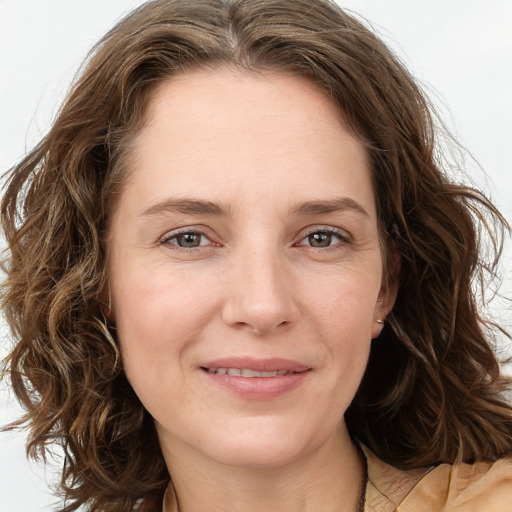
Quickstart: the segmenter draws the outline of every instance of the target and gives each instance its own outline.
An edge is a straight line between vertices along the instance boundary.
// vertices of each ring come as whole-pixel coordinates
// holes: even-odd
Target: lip
[[[201,373],[211,382],[219,386],[231,394],[245,400],[253,400],[262,401],[276,398],[290,392],[298,387],[310,374],[311,367],[290,359],[276,358],[267,359],[245,358],[226,358],[206,362],[200,366]],[[269,377],[247,377],[225,374],[212,373],[207,370],[211,368],[228,368],[247,369],[262,372],[288,371],[288,374]]]
[[[201,365],[202,368],[244,368],[256,371],[275,371],[302,372],[308,370],[310,367],[293,360],[281,358],[260,359],[247,357],[237,357],[233,358],[227,358],[219,359],[207,362]]]

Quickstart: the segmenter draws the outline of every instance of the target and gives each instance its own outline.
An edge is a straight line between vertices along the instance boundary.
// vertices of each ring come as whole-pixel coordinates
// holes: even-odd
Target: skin
[[[346,129],[340,114],[325,95],[304,78],[275,73],[257,74],[223,69],[184,73],[161,84],[151,99],[146,124],[135,139],[126,182],[112,217],[109,237],[112,310],[128,379],[141,400],[155,420],[164,456],[173,479],[181,511],[227,510],[244,512],[274,510],[277,502],[281,511],[356,511],[363,463],[349,437],[343,418],[364,373],[372,340],[379,335],[382,326],[376,320],[386,317],[393,305],[395,289],[383,287],[382,262],[374,194],[366,149]],[[251,399],[217,385],[201,367],[208,361],[236,356],[256,359],[281,358],[296,361],[308,368],[298,387],[267,399]]]

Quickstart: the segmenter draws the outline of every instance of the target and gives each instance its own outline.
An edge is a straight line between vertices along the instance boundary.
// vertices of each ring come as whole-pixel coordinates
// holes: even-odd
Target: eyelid
[[[184,226],[167,232],[159,238],[158,243],[160,245],[171,245],[178,249],[182,250],[181,249],[189,251],[194,249],[194,248],[185,248],[181,247],[176,244],[171,244],[169,241],[181,235],[190,233],[200,235],[206,238],[210,243],[205,245],[201,245],[195,248],[198,249],[199,247],[212,246],[218,246],[222,245],[214,241],[212,235],[208,233],[212,231],[201,226]]]
[[[178,249],[183,249],[189,251],[195,248],[184,248],[172,243],[169,241],[183,234],[191,233],[203,236],[210,242],[209,244],[201,245],[196,248],[208,246],[219,246],[223,245],[215,241],[211,233],[211,230],[203,226],[192,226],[184,226],[167,232],[159,238],[158,243],[160,245],[172,245]],[[310,235],[319,232],[324,232],[338,236],[341,240],[341,242],[349,243],[353,241],[353,239],[349,232],[343,229],[328,225],[314,225],[306,228],[299,233],[297,240],[293,245],[306,245],[301,243]],[[338,244],[332,246],[323,249],[335,248]]]
[[[319,232],[322,232],[336,235],[340,238],[342,242],[349,243],[353,241],[353,239],[349,232],[343,229],[332,226],[326,225],[315,225],[307,228],[300,233],[297,242],[293,245],[304,245],[306,244],[301,244],[306,238],[312,234]],[[324,248],[322,249],[324,250],[337,247],[337,243],[336,245]]]

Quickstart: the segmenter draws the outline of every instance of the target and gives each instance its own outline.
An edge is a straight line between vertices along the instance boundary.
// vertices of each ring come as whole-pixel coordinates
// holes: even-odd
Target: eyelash
[[[328,250],[333,250],[339,248],[340,244],[345,245],[351,242],[352,240],[348,233],[343,230],[329,226],[316,226],[307,232],[295,245],[301,246],[305,246],[312,249],[317,249],[325,251]],[[310,237],[316,234],[326,234],[330,236],[336,236],[339,240],[337,243],[323,247],[315,247],[311,245],[302,244],[301,242],[305,241]]]
[[[177,240],[180,236],[191,235],[195,235],[203,238],[207,240],[214,245],[219,245],[212,242],[208,236],[202,231],[197,229],[184,229],[177,231],[173,232],[166,235],[161,239],[160,244],[163,245],[170,245],[174,246],[178,250],[190,251],[210,244],[204,244],[200,243],[198,246],[192,247],[187,247],[181,246],[177,243],[173,243],[172,240]]]
[[[351,242],[351,237],[345,231],[329,226],[318,226],[306,232],[299,241],[293,244],[295,246],[301,246],[324,251],[338,248],[340,244],[347,244]],[[159,243],[161,245],[173,246],[175,249],[189,252],[209,245],[220,246],[220,245],[212,241],[202,230],[186,228],[181,230],[169,233],[163,237]],[[323,247],[316,247],[309,244],[302,243],[314,234],[326,234],[330,236],[336,236],[339,240],[337,243]],[[184,235],[200,236],[211,243],[203,243],[200,241],[199,245],[190,247],[181,246],[176,242],[180,236],[186,236]]]

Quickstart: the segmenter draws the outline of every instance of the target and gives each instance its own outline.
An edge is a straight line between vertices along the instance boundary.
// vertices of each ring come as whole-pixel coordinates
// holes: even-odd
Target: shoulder
[[[366,446],[361,445],[367,459],[368,477],[366,492],[366,501],[365,512],[397,512],[397,508],[423,478],[432,468],[422,468],[409,471],[402,471],[386,463],[380,459],[370,450]]]
[[[451,465],[443,464],[437,467],[420,480],[405,499],[398,509],[399,512],[420,512],[435,511],[450,512],[454,511],[461,512],[512,512],[512,458],[506,458],[491,462],[480,462],[473,464],[461,464]]]
[[[500,459],[494,462],[478,462],[474,464],[442,464],[434,468],[427,468],[411,471],[401,471],[388,465],[369,452],[368,456],[369,478],[369,487],[367,491],[367,512],[380,511],[417,512],[512,512],[512,457]]]

